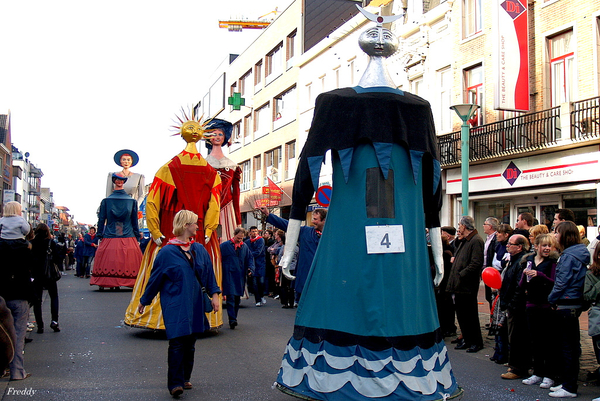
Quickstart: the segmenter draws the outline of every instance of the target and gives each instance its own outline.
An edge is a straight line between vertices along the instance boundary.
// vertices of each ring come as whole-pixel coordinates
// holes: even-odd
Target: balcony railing
[[[574,141],[587,140],[600,138],[600,97],[596,97],[572,103],[573,105],[573,109],[570,114],[571,134],[571,139]]]
[[[470,162],[496,158],[513,154],[528,152],[545,148],[554,145],[561,138],[560,107],[554,108],[524,115],[476,127],[470,129],[470,149],[469,158]],[[442,167],[460,164],[461,156],[461,149],[460,130],[446,135],[438,136],[438,142]]]

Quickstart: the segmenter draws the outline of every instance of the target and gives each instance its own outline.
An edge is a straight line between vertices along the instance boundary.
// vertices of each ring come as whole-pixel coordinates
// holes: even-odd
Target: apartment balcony
[[[30,171],[29,173],[30,177],[37,178],[41,178],[43,175],[42,170],[32,165],[30,165]]]
[[[34,196],[41,196],[41,192],[40,188],[35,187],[31,186],[28,191],[29,195]]]
[[[583,143],[595,143],[600,142],[600,96],[536,112],[476,127],[470,129],[469,160],[472,163],[509,158],[520,154],[533,153],[541,153],[548,150],[579,146]],[[438,137],[441,166],[447,168],[460,166],[461,156],[461,147],[460,130],[449,134]]]

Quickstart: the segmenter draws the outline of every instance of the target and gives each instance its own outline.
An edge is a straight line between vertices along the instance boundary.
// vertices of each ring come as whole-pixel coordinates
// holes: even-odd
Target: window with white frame
[[[272,118],[270,114],[270,103],[266,103],[266,104],[256,110],[254,114],[254,139],[259,138],[269,133]]]
[[[290,69],[292,65],[292,61],[295,55],[296,49],[295,50],[297,30],[294,30],[291,34],[287,36],[286,41],[286,68]]]
[[[283,44],[281,43],[274,48],[271,52],[267,54],[266,59],[266,70],[265,72],[267,84],[269,83],[277,77],[282,74],[283,70]]]
[[[476,104],[480,106],[473,117],[469,120],[469,124],[473,127],[479,126],[484,124],[483,117],[484,113],[482,111],[484,110],[483,105],[484,94],[483,79],[483,65],[478,65],[471,68],[464,70],[464,81],[465,89],[464,93],[465,103]]]
[[[573,101],[574,77],[574,50],[575,44],[573,38],[573,31],[569,30],[547,39],[548,43],[550,58],[550,77],[551,97],[552,107],[557,106],[565,102]]]
[[[239,91],[242,97],[245,97],[252,94],[252,87],[253,83],[252,70],[249,70],[244,76],[240,78],[240,84]]]
[[[306,91],[305,89],[307,103],[309,106],[309,107],[311,106],[313,102],[312,89],[312,82],[306,85]]]
[[[439,93],[438,117],[436,121],[438,124],[438,132],[450,132],[452,129],[452,118],[454,112],[450,109],[451,103],[452,75],[452,71],[450,67],[437,72],[437,78]]]
[[[411,92],[416,95],[419,96],[423,97],[423,75],[418,77],[410,80]]]
[[[340,68],[338,67],[334,69],[334,73],[335,87],[336,89],[340,88]]]
[[[295,173],[296,169],[296,141],[293,141],[286,143],[285,148],[286,162],[284,175],[284,179],[286,180],[294,178]]]
[[[277,129],[295,120],[296,118],[296,88],[295,86],[274,98],[274,111],[273,130]]]
[[[349,86],[353,86],[355,83],[355,59],[352,59],[348,61],[348,66],[349,72],[348,76],[350,81],[349,83]]]
[[[237,144],[241,144],[242,139],[241,134],[241,120],[233,124],[233,126],[231,140],[232,145]]]
[[[476,34],[480,33],[482,30],[482,0],[462,0],[463,22],[463,38],[467,38]]]
[[[263,68],[263,61],[261,60],[255,64],[254,71],[254,84],[256,89],[257,89],[262,86]]]
[[[243,144],[246,145],[250,143],[251,143],[252,139],[253,126],[252,121],[252,114],[248,114],[244,119],[244,129],[243,136],[244,134]]]
[[[266,152],[265,153],[265,169],[266,177],[270,177],[272,181],[277,182],[281,181],[279,172],[281,165],[281,147],[278,147]]]
[[[261,155],[257,155],[253,157],[252,165],[253,173],[253,185],[252,183],[253,188],[257,188],[262,186],[262,178],[261,159]]]
[[[241,163],[242,175],[241,181],[240,190],[244,191],[252,189],[251,188],[251,175],[250,170],[251,166],[250,164],[250,160],[247,160]]]

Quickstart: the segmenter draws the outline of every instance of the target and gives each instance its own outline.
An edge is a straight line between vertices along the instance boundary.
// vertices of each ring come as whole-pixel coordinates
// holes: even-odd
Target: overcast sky
[[[12,142],[20,151],[30,153],[29,160],[43,171],[42,186],[49,187],[54,194],[55,204],[68,207],[78,222],[97,224],[96,210],[105,194],[107,172],[120,170],[113,160],[115,151],[126,148],[137,151],[141,161],[132,171],[145,174],[147,184],[151,182],[158,168],[183,149],[185,142],[168,129],[180,107],[195,104],[202,98],[212,72],[229,53],[241,53],[262,31],[229,32],[218,28],[218,20],[242,17],[255,19],[276,9],[284,10],[293,0],[163,1],[108,0],[101,2],[62,0],[3,0],[0,4],[0,40],[2,52],[0,67],[0,114],[12,112]]]

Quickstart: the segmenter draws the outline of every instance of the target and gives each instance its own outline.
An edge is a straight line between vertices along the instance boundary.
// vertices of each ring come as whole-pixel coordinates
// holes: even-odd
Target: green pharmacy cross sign
[[[241,93],[233,93],[233,96],[229,97],[228,100],[228,105],[229,105],[233,106],[233,110],[240,110],[241,106],[245,106],[245,99],[241,97]]]

